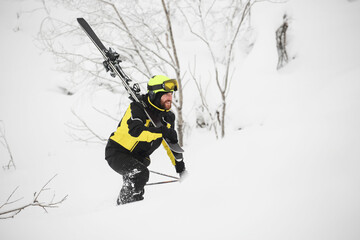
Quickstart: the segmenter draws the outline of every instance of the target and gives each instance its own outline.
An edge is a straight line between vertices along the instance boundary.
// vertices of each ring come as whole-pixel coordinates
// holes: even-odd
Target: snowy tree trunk
[[[286,37],[286,33],[288,28],[288,24],[287,17],[285,14],[283,17],[284,21],[282,25],[276,30],[276,40],[277,44],[278,60],[277,69],[279,69],[283,67],[288,61],[288,56],[286,48],[287,41]]]

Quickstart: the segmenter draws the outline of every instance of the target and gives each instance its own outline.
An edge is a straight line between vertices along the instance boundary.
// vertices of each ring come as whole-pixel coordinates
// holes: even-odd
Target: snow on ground
[[[1,52],[0,119],[5,121],[7,139],[11,146],[17,166],[16,170],[0,171],[0,204],[4,202],[14,188],[20,186],[16,197],[25,197],[18,205],[31,200],[32,194],[54,175],[58,174],[49,186],[53,189],[43,196],[49,198],[55,191],[57,200],[68,193],[68,199],[57,209],[51,209],[47,215],[39,208],[28,208],[12,219],[0,220],[0,237],[7,240],[30,237],[36,239],[280,239],[360,239],[360,209],[360,148],[360,62],[359,1],[292,1],[285,4],[260,3],[254,6],[253,15],[257,40],[251,53],[238,71],[242,73],[241,79],[232,83],[234,89],[229,96],[227,137],[216,142],[212,133],[194,128],[186,142],[186,162],[190,175],[182,184],[171,184],[146,187],[145,201],[119,207],[115,207],[115,200],[121,185],[120,178],[108,167],[104,158],[104,147],[99,145],[86,145],[69,141],[64,123],[71,118],[70,108],[75,100],[52,91],[63,74],[52,71],[51,56],[39,55],[33,44],[34,29],[30,21],[23,21],[18,32],[11,30],[18,25],[15,12],[31,3],[24,1],[1,1],[0,6]],[[281,22],[285,11],[290,16],[289,53],[294,59],[284,68],[277,72],[274,32]],[[154,154],[151,169],[174,174],[174,170],[161,149]],[[7,159],[1,158],[1,165],[7,164]],[[163,179],[152,175],[151,181]],[[31,19],[34,24],[40,19]]]

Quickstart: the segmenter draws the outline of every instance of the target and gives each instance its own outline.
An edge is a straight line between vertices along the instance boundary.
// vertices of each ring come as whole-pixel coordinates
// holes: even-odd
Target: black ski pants
[[[134,185],[134,191],[138,192],[143,190],[146,184],[149,179],[149,171],[147,167],[150,162],[144,162],[146,163],[140,161],[129,153],[125,153],[120,151],[115,151],[110,155],[106,156],[106,160],[107,160],[110,167],[115,171],[123,176],[124,180],[128,180],[131,175],[130,180]]]

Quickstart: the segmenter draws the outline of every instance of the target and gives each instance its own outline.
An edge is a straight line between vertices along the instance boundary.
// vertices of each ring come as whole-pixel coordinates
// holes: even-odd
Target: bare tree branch
[[[192,9],[189,11],[184,11],[179,7],[181,13],[191,33],[199,39],[206,47],[211,58],[214,77],[213,77],[221,97],[221,110],[216,114],[219,120],[221,127],[221,137],[224,137],[225,133],[226,98],[230,88],[229,87],[234,70],[233,66],[234,58],[234,47],[240,34],[240,31],[246,18],[249,14],[251,6],[257,1],[255,0],[247,0],[246,3],[237,0],[229,1],[227,6],[223,6],[219,10],[216,0],[207,5],[203,1],[199,0],[200,1],[187,1],[187,9]],[[226,29],[226,34],[231,37],[224,37],[220,39],[214,39],[218,34],[212,34],[213,24],[222,24],[222,29]],[[219,44],[220,41],[224,47],[224,51],[219,54],[216,53],[214,44]],[[189,19],[192,12],[198,24],[193,24]],[[199,86],[195,80],[195,82],[199,90]],[[199,91],[200,97],[205,97],[200,95]]]
[[[196,85],[198,92],[200,96],[201,101],[201,105],[206,111],[209,116],[211,121],[210,124],[210,130],[213,126],[215,134],[217,140],[218,138],[218,133],[216,123],[216,117],[213,115],[207,102],[207,99],[205,95],[204,91],[202,87],[201,82],[199,82],[195,76],[196,74],[196,60],[195,58],[194,64],[194,68],[192,71],[190,67],[189,66],[190,72],[190,74]]]
[[[107,139],[102,137],[98,134],[87,124],[85,120],[80,117],[74,110],[72,110],[72,114],[79,120],[81,124],[79,125],[71,124],[67,124],[68,127],[75,130],[77,132],[81,132],[85,133],[83,135],[85,136],[80,136],[80,134],[70,134],[70,135],[73,139],[77,141],[81,141],[91,143],[103,143],[107,141]],[[93,139],[96,139],[96,141],[93,141]]]
[[[18,185],[9,196],[6,201],[6,202],[1,205],[0,208],[0,209],[7,205],[9,205],[16,202],[20,201],[20,200],[24,198],[18,198],[20,199],[10,201],[12,197],[19,187]]]
[[[120,13],[117,9],[114,4],[103,0],[98,0],[103,3],[111,6],[117,15],[119,19],[123,25],[125,30],[129,36],[130,39],[133,44],[134,48],[136,52],[140,58],[150,77],[152,75],[151,72],[151,71],[142,55],[140,50],[139,49],[137,44],[135,43],[136,39],[129,29],[126,23],[122,17]]]
[[[55,197],[55,194],[52,198],[51,201],[45,202],[40,201],[39,199],[42,193],[50,189],[45,187],[58,175],[54,175],[40,190],[40,191],[34,193],[34,195],[33,199],[30,203],[23,205],[23,206],[1,212],[0,211],[0,216],[4,214],[4,217],[0,217],[0,219],[6,219],[15,217],[18,214],[25,209],[29,207],[38,207],[42,208],[46,213],[48,208],[56,208],[67,199],[68,194],[58,201],[54,201]],[[18,188],[17,186],[15,189],[10,195],[7,199],[5,203],[3,203],[0,207],[0,209],[4,207],[12,204],[21,200],[22,198],[15,200],[11,200],[11,199]]]
[[[171,44],[173,58],[175,61],[174,69],[176,74],[176,79],[178,80],[179,88],[179,93],[178,104],[176,104],[177,114],[178,112],[177,119],[177,130],[179,138],[179,143],[182,147],[183,143],[183,133],[184,129],[183,110],[182,111],[183,105],[183,88],[181,74],[180,64],[179,60],[176,46],[175,41],[175,37],[173,32],[173,28],[171,20],[170,11],[169,6],[166,5],[165,0],[161,0],[164,13],[166,18],[167,26],[167,32],[168,32]]]
[[[111,119],[115,121],[115,122],[119,122],[121,120],[119,119],[114,117],[106,111],[105,110],[101,110],[97,108],[94,106],[93,105],[93,109],[103,115],[106,116]]]
[[[16,167],[12,153],[8,142],[5,135],[5,126],[3,121],[1,119],[0,121],[1,124],[0,129],[0,143],[6,148],[10,158],[8,164],[5,166],[3,166],[3,169],[7,169],[9,170],[12,166],[15,170],[16,168]]]

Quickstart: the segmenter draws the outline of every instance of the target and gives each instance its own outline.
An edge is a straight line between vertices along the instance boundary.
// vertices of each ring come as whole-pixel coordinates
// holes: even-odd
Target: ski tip
[[[85,21],[84,18],[77,18],[77,20],[80,24],[81,21]]]

